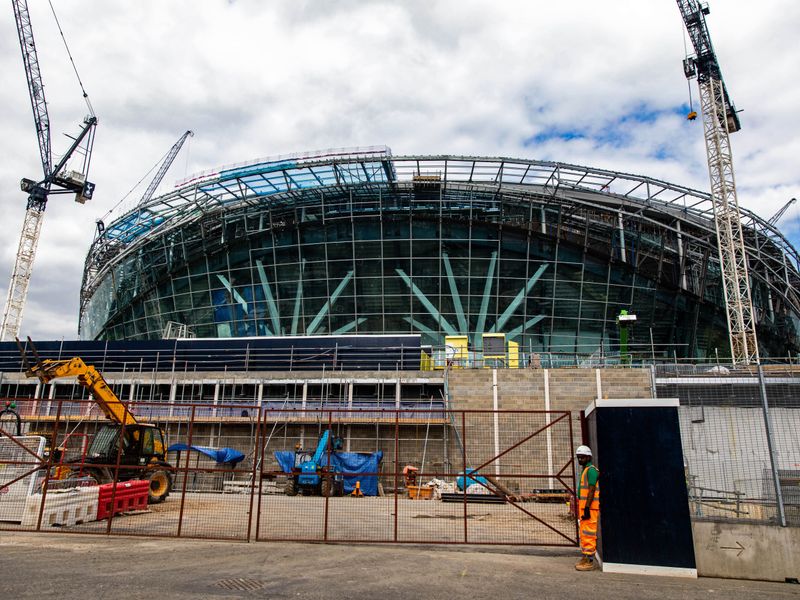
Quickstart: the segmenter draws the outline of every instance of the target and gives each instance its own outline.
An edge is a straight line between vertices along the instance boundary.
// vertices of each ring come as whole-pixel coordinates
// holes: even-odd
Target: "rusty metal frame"
[[[439,415],[452,414],[461,414],[462,473],[466,473],[468,442],[466,438],[466,415],[471,414],[549,414],[557,417],[476,468],[473,474],[477,477],[479,471],[499,458],[556,425],[565,421],[569,430],[569,459],[556,473],[504,473],[504,477],[531,478],[552,478],[562,484],[570,499],[575,496],[576,484],[574,470],[574,445],[571,413],[566,411],[520,410],[456,410],[436,409],[432,411],[416,409],[372,410],[365,411],[372,415],[394,416],[394,473],[390,474],[395,483],[392,539],[330,539],[328,529],[328,512],[329,498],[324,498],[325,517],[321,539],[311,539],[300,537],[283,537],[271,536],[267,538],[256,536],[257,541],[313,541],[329,543],[383,543],[414,544],[451,544],[529,546],[535,545],[575,547],[578,543],[578,524],[574,523],[574,537],[569,537],[521,506],[519,502],[507,497],[507,503],[563,538],[564,543],[496,542],[470,541],[469,536],[466,488],[463,492],[463,542],[419,540],[402,540],[399,535],[398,510],[399,495],[397,491],[400,474],[399,458],[400,418],[405,413],[426,413]],[[281,413],[306,415],[310,414],[327,415],[327,426],[332,427],[334,414],[351,415],[360,411],[346,408],[308,409],[269,409],[269,414],[273,416]],[[426,475],[433,477],[441,476],[452,477],[452,473],[426,471]],[[380,476],[380,473],[360,473],[366,475]],[[571,468],[573,472],[568,477],[564,472]],[[261,446],[262,457],[265,448]],[[258,515],[260,524],[261,510]],[[495,489],[486,488],[495,493]]]
[[[28,448],[16,440],[16,436],[11,435],[0,428],[0,438],[7,437],[16,445],[36,459],[34,462],[23,462],[17,461],[8,464],[25,465],[36,465],[30,470],[10,481],[6,482],[0,480],[0,488],[8,487],[29,476],[42,468],[42,466],[47,462],[37,455]],[[0,461],[0,464],[4,464],[6,461]]]
[[[115,516],[112,511],[103,530],[75,530],[70,532],[93,535],[113,533],[138,537],[214,539],[236,542],[247,541],[313,541],[331,543],[457,544],[524,546],[577,546],[578,524],[573,524],[574,537],[553,526],[514,497],[505,497],[505,503],[558,536],[556,541],[482,541],[470,535],[468,502],[466,487],[462,492],[462,507],[463,533],[461,539],[445,540],[406,539],[399,520],[401,469],[401,427],[415,425],[433,419],[447,428],[455,428],[460,435],[461,473],[467,479],[481,475],[480,471],[514,450],[552,428],[560,428],[562,439],[569,437],[569,449],[563,443],[557,452],[562,455],[568,450],[570,459],[564,465],[557,465],[547,473],[502,473],[502,477],[522,479],[539,479],[548,478],[562,486],[567,497],[574,498],[576,486],[574,467],[574,448],[572,414],[567,411],[511,410],[383,409],[326,408],[322,409],[272,409],[243,404],[225,404],[230,409],[248,408],[256,411],[248,442],[252,450],[253,467],[234,471],[242,475],[249,473],[248,498],[238,506],[246,506],[246,533],[238,538],[214,534],[187,534],[185,525],[188,512],[187,498],[189,474],[200,472],[232,472],[228,468],[192,467],[187,453],[186,463],[176,462],[171,471],[174,475],[183,474],[181,489],[173,489],[173,498],[179,502],[175,533],[132,531],[122,531],[111,526]],[[331,429],[348,421],[362,412],[364,421],[355,421],[360,424],[379,423],[387,434],[382,441],[394,445],[393,472],[360,473],[365,476],[376,476],[394,482],[392,523],[387,537],[379,539],[362,539],[357,536],[343,538],[331,535],[331,500],[326,496],[322,505],[323,519],[321,536],[311,538],[295,536],[264,536],[261,531],[267,507],[263,504],[265,480],[274,478],[282,473],[264,468],[268,423],[272,421],[300,425],[315,422]],[[530,432],[522,432],[521,438],[475,468],[470,476],[466,475],[471,441],[467,429],[469,415],[548,415],[545,424]],[[189,413],[172,422],[187,425],[188,445],[192,445],[198,425],[216,424],[216,416],[197,415],[199,411],[214,408],[211,403],[187,403],[180,406]],[[11,484],[39,470],[47,470],[42,487],[42,500],[35,529],[41,532],[48,485],[53,464],[52,452],[45,461],[14,440],[21,447],[37,459],[35,463],[15,463],[36,465]],[[56,447],[62,427],[68,428],[73,416],[63,414],[63,400],[57,400],[56,416],[52,421],[52,447]],[[103,465],[113,470],[113,481],[118,482],[121,465],[121,452],[119,447],[115,464]],[[426,470],[425,476],[454,478],[455,473]],[[332,440],[328,439],[327,463],[330,468]],[[24,419],[36,420],[38,415],[26,415]],[[72,403],[92,402],[88,400],[68,400]],[[497,495],[498,490],[484,485]],[[332,473],[328,472],[322,476],[332,478]],[[292,421],[291,414],[301,418]],[[0,430],[0,435],[13,437]],[[139,468],[136,464],[125,468]],[[7,529],[0,522],[0,530]],[[170,403],[151,402],[154,405]]]
[[[570,459],[556,474],[540,475],[532,475],[509,474],[515,477],[544,477],[556,479],[574,496],[576,491],[564,481],[561,476],[568,467],[572,467],[574,472],[573,443],[570,413],[562,411],[535,411],[541,412],[561,414],[556,420],[549,422],[539,429],[501,452],[472,471],[468,478],[481,476],[479,471],[492,463],[509,452],[519,447],[562,420],[566,417],[570,424]],[[571,543],[577,543],[577,537],[569,538],[545,521],[524,508],[512,497],[506,496],[506,502],[567,540]],[[498,492],[475,478],[475,482],[493,493]],[[469,411],[480,413],[493,414],[511,411],[499,411],[488,410],[484,411]],[[466,537],[466,484],[464,488],[465,498],[464,502],[465,510],[465,543],[467,542]],[[463,441],[463,448],[467,447],[467,441]],[[466,461],[463,470],[466,478]],[[462,412],[462,420],[464,415]]]

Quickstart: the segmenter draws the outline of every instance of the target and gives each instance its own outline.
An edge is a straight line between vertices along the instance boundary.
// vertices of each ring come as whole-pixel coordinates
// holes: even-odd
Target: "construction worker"
[[[580,542],[582,557],[575,568],[580,571],[591,571],[594,567],[594,556],[596,551],[597,531],[600,504],[599,499],[599,470],[592,463],[592,450],[587,446],[581,444],[576,451],[576,457],[582,468],[578,488],[578,511]]]

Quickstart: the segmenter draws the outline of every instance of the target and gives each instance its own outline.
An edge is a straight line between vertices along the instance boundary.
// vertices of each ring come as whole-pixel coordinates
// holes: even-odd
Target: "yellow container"
[[[426,486],[414,486],[410,485],[407,486],[408,494],[409,498],[413,500],[428,500],[432,499],[433,488]]]

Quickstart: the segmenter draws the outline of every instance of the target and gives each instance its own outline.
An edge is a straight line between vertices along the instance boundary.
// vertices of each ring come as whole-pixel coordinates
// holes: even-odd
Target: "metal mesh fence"
[[[800,437],[800,373],[788,366],[769,366],[762,368],[715,368],[691,373],[657,370],[656,377],[658,396],[677,397],[681,400],[680,418],[687,482],[692,513],[695,518],[756,521],[784,525],[800,525],[800,452],[797,441]]]
[[[164,433],[164,456],[152,458],[159,448],[147,450],[147,436],[134,425],[110,425],[87,399],[22,400],[24,438],[0,433],[0,489],[10,488],[18,476],[28,474],[25,491],[18,484],[13,493],[0,493],[0,529],[46,530],[56,526],[67,532],[226,539],[554,545],[576,545],[576,523],[568,508],[574,496],[573,429],[569,412],[521,411],[450,411],[439,408],[386,409],[375,406],[359,409],[283,409],[246,404],[139,402],[130,405],[139,420]],[[153,497],[166,477],[172,489],[162,502]],[[33,451],[21,449],[20,440],[29,440]]]

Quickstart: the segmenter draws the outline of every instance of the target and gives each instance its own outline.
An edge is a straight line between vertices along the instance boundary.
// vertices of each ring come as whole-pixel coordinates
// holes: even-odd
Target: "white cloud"
[[[387,144],[398,154],[453,153],[514,156],[568,162],[640,174],[703,189],[708,187],[701,124],[685,122],[678,110],[689,98],[682,70],[683,26],[675,3],[642,1],[546,3],[511,0],[489,4],[475,0],[343,1],[188,1],[53,1],[99,120],[92,172],[97,188],[94,202],[80,207],[64,196],[53,198],[48,206],[22,331],[40,339],[76,336],[78,299],[84,257],[94,233],[94,220],[112,208],[188,128],[197,132],[166,177],[162,190],[188,173],[262,156],[330,147]],[[768,217],[799,190],[796,158],[800,150],[800,85],[793,76],[800,58],[794,27],[800,20],[800,6],[787,0],[773,0],[768,10],[755,10],[749,1],[713,2],[708,24],[731,96],[742,111],[743,130],[732,138],[741,204]],[[6,7],[0,15],[0,107],[0,208],[5,235],[0,240],[0,293],[5,299],[25,203],[17,181],[39,174],[38,154],[12,11]],[[86,110],[47,4],[31,3],[32,20],[51,116],[54,150],[63,151]],[[794,206],[781,222],[788,233],[800,231],[800,207]],[[572,132],[582,136],[569,140],[548,134]],[[143,192],[142,184],[129,201]]]

